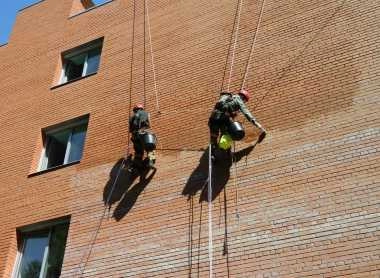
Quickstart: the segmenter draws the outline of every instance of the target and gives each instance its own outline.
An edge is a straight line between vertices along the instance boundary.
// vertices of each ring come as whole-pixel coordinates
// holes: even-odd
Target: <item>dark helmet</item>
[[[244,97],[247,102],[248,102],[251,96],[249,92],[247,90],[243,89],[241,89],[238,94],[242,97]]]

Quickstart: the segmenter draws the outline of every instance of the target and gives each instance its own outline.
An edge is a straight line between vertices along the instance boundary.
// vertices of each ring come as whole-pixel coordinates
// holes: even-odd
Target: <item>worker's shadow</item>
[[[119,222],[132,208],[136,202],[138,197],[143,191],[152,179],[156,172],[155,167],[151,170],[147,167],[143,167],[140,172],[127,170],[131,165],[131,161],[120,158],[113,167],[110,173],[110,177],[104,189],[103,196],[104,205],[107,206],[111,209],[112,205],[119,201],[112,215]],[[139,178],[136,184],[137,178]]]
[[[225,151],[218,149],[215,154],[216,158],[216,162],[212,164],[212,200],[214,200],[220,193],[226,185],[229,180],[231,167],[233,164],[233,162],[238,162],[244,157],[248,156],[252,151],[256,145],[256,142],[255,144],[239,151],[235,152]],[[198,191],[201,191],[200,198],[200,202],[208,200],[208,182],[209,160],[209,152],[208,147],[199,160],[199,164],[196,169],[192,172],[182,192],[182,195],[187,196],[190,200],[191,196],[196,195]]]

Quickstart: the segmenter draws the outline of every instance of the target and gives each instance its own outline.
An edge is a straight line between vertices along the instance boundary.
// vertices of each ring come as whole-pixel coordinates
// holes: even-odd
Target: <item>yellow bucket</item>
[[[228,134],[224,134],[221,137],[218,145],[220,146],[218,147],[224,150],[227,150],[231,148],[233,141],[230,135]]]

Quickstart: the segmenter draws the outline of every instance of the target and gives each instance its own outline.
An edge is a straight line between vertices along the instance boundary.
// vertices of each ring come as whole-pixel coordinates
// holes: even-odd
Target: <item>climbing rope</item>
[[[148,30],[149,42],[150,48],[150,52],[152,68],[153,78],[154,86],[154,90],[156,99],[156,103],[157,111],[160,113],[159,101],[158,96],[158,90],[157,86],[156,75],[153,50],[152,44],[151,29],[150,21],[148,4],[148,0],[145,0],[145,6],[147,22]]]
[[[209,223],[209,242],[208,246],[209,260],[209,277],[212,278],[213,270],[212,266],[213,248],[212,222],[212,167],[211,154],[212,146],[210,143],[209,148],[209,167],[208,190],[208,205],[209,209],[208,213]],[[239,34],[239,30],[243,0],[238,0],[237,6],[235,14],[233,30],[231,36],[231,41],[233,37],[234,40],[230,65],[229,74],[227,85],[227,91],[230,92],[230,87],[232,76],[235,59],[236,47],[238,39]],[[239,220],[238,207],[238,200],[237,177],[237,172],[236,163],[233,159],[234,167],[234,184],[236,189],[235,193],[236,201],[236,216]],[[230,43],[225,68],[226,69],[229,54],[231,45]],[[221,90],[223,89],[224,81],[224,73],[223,78]],[[234,143],[234,153],[235,151],[235,141]]]
[[[79,263],[79,277],[82,277],[91,254],[93,245],[94,245],[98,235],[101,226],[107,211],[107,204],[110,211],[110,201],[120,175],[122,169],[124,168],[126,160],[129,156],[130,146],[130,139],[128,135],[127,144],[127,154],[123,159],[119,167],[114,181],[108,194],[103,212],[99,220],[99,222],[88,245],[88,249],[86,249]],[[131,111],[132,105],[132,95],[133,73],[134,51],[135,32],[136,10],[136,0],[133,0],[133,25],[132,29],[131,54],[130,77],[131,82],[129,88],[129,111]],[[84,262],[83,266],[80,265]],[[129,119],[131,117],[129,114]]]
[[[227,92],[229,92],[230,88],[230,86],[233,70],[234,63],[236,50],[237,41],[238,41],[239,28],[240,24],[241,12],[242,8],[243,0],[239,0],[238,7],[237,17],[236,28],[234,32],[235,33],[234,38],[235,36],[234,41],[232,53],[230,68],[229,73],[228,83],[227,88]]]
[[[230,40],[228,49],[225,63],[223,73],[223,78],[221,83],[220,92],[222,92],[224,88],[225,77],[227,69],[229,57],[230,57],[230,53],[233,39],[234,39],[235,29],[237,22],[238,15],[239,9],[240,1],[237,1],[236,6],[233,26],[231,32]]]
[[[254,50],[257,37],[260,27],[265,4],[265,0],[263,0],[262,3],[259,17],[253,40],[250,51],[249,57],[246,65],[245,72],[242,82],[241,87],[239,88],[243,89],[247,78],[251,60],[252,58],[253,52]]]
[[[209,241],[208,245],[209,263],[209,277],[212,278],[213,268],[212,270],[213,256],[213,244],[212,223],[212,160],[211,162],[212,148],[210,143],[209,148],[209,163],[208,184],[208,225]]]
[[[263,0],[262,3],[258,20],[250,50],[250,53],[247,62],[243,79],[241,85],[240,89],[243,89],[247,78],[249,69],[257,38],[258,33],[260,29],[261,22],[265,4],[265,0]],[[234,62],[234,58],[236,49],[236,45],[238,37],[242,5],[242,0],[240,0],[238,7],[239,10],[237,14],[237,22],[235,32],[235,38],[231,61],[230,73],[227,87],[229,91]],[[240,218],[239,211],[239,203],[237,179],[237,167],[236,162],[233,158],[232,164],[233,163],[234,172],[233,176],[233,181],[235,189],[235,205],[236,203],[235,211],[235,215],[239,222]],[[236,145],[234,140],[233,152],[235,153],[236,149]]]
[[[144,1],[144,11],[143,16],[144,14],[143,31],[143,38],[144,36],[143,43],[144,48],[143,61],[143,74],[144,78],[143,79],[143,92],[144,90],[143,96],[143,100],[144,108],[146,109],[147,105],[146,107],[146,19],[145,21],[146,13],[146,1]]]
[[[99,221],[99,222],[93,235],[88,246],[90,247],[83,253],[88,255],[83,255],[79,264],[79,277],[82,277],[83,274],[91,254],[92,248],[95,242],[99,232],[101,226],[107,211],[107,204],[109,204],[111,196],[120,174],[121,170],[124,166],[125,161],[125,157],[119,167],[119,168],[111,190],[106,201],[104,209]],[[83,262],[84,262],[84,266],[81,266]],[[84,261],[83,258],[87,258]]]
[[[235,214],[238,221],[238,223],[240,219],[239,210],[239,200],[238,193],[237,176],[237,164],[236,160],[232,155],[232,162],[234,166],[233,172],[233,182],[235,189]],[[236,151],[236,145],[234,140],[233,149],[233,153],[237,152]]]
[[[160,112],[156,74],[153,49],[152,44],[151,30],[148,3],[148,0],[144,0],[144,89],[143,102],[146,107],[146,85],[145,81],[146,73],[146,23],[148,28],[149,43],[154,85],[154,89],[156,100],[156,105],[158,112]],[[118,169],[117,174],[107,197],[106,204],[101,217],[89,245],[87,255],[82,256],[80,263],[79,262],[80,278],[83,274],[86,266],[91,254],[92,248],[95,242],[105,215],[113,193],[120,175],[121,171],[124,167],[126,162],[126,158],[129,157],[130,145],[130,139],[128,135],[127,148],[127,155],[123,159]],[[211,143],[209,149],[209,167],[208,190],[208,215],[209,221],[208,225],[209,235],[208,249],[209,257],[209,277],[212,278],[213,274],[213,247],[212,214],[212,172],[211,149]],[[235,59],[236,47],[238,39],[243,0],[238,0],[237,11],[235,14],[235,20],[231,38],[234,38],[230,68],[227,89],[229,92]],[[131,50],[130,85],[129,90],[129,111],[131,111],[132,105],[133,70],[134,55],[135,33],[136,9],[136,0],[133,0],[133,19],[132,35]],[[263,0],[259,17],[250,52],[241,86],[243,88],[247,78],[250,65],[256,41],[262,18],[265,2],[265,0]],[[236,206],[236,216],[239,220],[238,203],[237,168],[236,160],[233,160],[234,166],[234,183],[236,190],[235,196]],[[86,258],[83,266],[81,266],[83,262],[83,258]],[[235,151],[235,141],[234,143],[234,153]]]

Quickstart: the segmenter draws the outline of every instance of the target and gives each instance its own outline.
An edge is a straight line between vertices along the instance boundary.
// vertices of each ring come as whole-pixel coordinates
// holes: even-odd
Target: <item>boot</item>
[[[128,166],[128,172],[132,173],[136,173],[141,172],[141,171],[144,167],[143,161],[141,156],[135,156],[130,166],[129,168]]]
[[[149,159],[148,166],[150,168],[154,168],[155,163],[155,159]]]
[[[154,168],[155,163],[156,159],[155,152],[154,150],[150,152],[149,151],[147,155],[149,160],[148,161],[148,167],[150,168]]]
[[[266,131],[267,130],[263,129],[262,130],[257,141],[257,143],[260,143],[265,139],[266,135]]]

